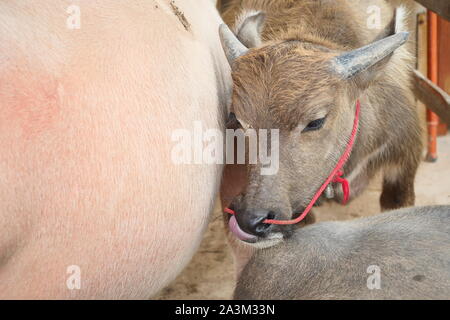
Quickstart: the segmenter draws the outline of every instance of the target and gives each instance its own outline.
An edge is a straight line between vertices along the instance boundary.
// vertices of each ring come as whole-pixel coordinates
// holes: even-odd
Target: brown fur
[[[276,176],[261,176],[258,165],[249,166],[247,175],[248,183],[242,200],[235,203],[236,210],[242,214],[248,209],[261,208],[276,211],[278,219],[289,218],[304,208],[336,164],[345,147],[350,134],[354,116],[356,99],[360,99],[362,105],[359,130],[353,151],[344,169],[346,177],[350,180],[353,198],[360,194],[373,176],[380,170],[384,171],[383,191],[380,202],[383,210],[414,205],[414,178],[420,159],[422,150],[420,128],[416,111],[409,86],[411,61],[408,54],[409,44],[395,51],[393,55],[348,81],[343,80],[330,71],[329,60],[343,52],[358,48],[386,36],[391,26],[393,8],[382,1],[344,1],[243,0],[228,2],[223,17],[231,27],[243,8],[265,11],[266,20],[262,34],[262,46],[252,49],[233,63],[234,90],[232,100],[232,108],[238,119],[256,129],[263,128],[280,128],[280,170]],[[369,4],[376,4],[382,7],[384,30],[369,30],[366,25],[366,9]],[[301,130],[310,122],[326,115],[327,119],[323,129],[301,134]],[[273,231],[287,232],[285,228],[274,226]],[[337,201],[341,198],[340,190],[336,185]]]

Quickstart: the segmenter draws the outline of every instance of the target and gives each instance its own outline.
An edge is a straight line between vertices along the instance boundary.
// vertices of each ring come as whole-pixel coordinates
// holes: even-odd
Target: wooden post
[[[437,15],[429,9],[427,14],[428,20],[428,77],[433,83],[437,84],[438,80],[438,46],[437,42],[438,36],[438,30]],[[427,118],[428,140],[428,145],[427,152],[426,161],[431,162],[435,162],[437,159],[437,132],[438,128],[439,120],[438,116],[431,111],[427,109]]]
[[[438,64],[439,68],[438,77],[438,86],[444,91],[450,93],[450,31],[450,21],[446,20],[442,17],[438,17],[438,47],[439,45],[438,54],[439,59]],[[445,122],[442,117],[439,113],[435,112],[440,118],[440,122],[438,128],[438,136],[446,135],[448,130],[448,126]]]

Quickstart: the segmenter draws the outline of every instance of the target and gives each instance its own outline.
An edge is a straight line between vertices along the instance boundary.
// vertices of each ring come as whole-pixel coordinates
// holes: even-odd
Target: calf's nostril
[[[250,213],[249,212],[250,219],[249,224],[249,228],[251,232],[259,236],[265,235],[270,227],[271,227],[271,224],[263,223],[267,219],[274,219],[276,214],[272,211],[266,210],[256,210]]]
[[[256,225],[255,229],[255,233],[257,234],[261,234],[266,232],[265,231],[270,227],[270,224],[268,224],[261,222],[260,224]]]

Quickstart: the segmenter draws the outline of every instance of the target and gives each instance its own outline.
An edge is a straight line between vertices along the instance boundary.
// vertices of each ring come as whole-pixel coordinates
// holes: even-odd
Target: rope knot
[[[342,204],[344,204],[345,205],[348,201],[350,197],[350,190],[349,183],[347,179],[343,178],[344,172],[341,170],[339,170],[336,174],[333,180],[334,183],[340,183],[342,188],[343,196]]]

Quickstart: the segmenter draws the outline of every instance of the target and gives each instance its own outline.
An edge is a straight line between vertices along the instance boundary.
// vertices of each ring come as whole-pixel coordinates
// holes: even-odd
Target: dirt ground
[[[155,299],[187,299],[191,300],[212,299],[231,299],[234,287],[234,270],[232,254],[227,244],[219,206],[216,206],[212,219],[198,252],[184,271],[171,285],[161,291]],[[416,178],[416,205],[450,204],[450,135],[439,138],[438,143],[439,160],[435,163],[422,162]],[[378,176],[371,184],[365,193],[346,206],[342,206],[338,204],[327,204],[319,208],[314,208],[318,221],[335,220],[344,220],[373,215],[380,211],[378,201],[381,189],[381,180]]]

